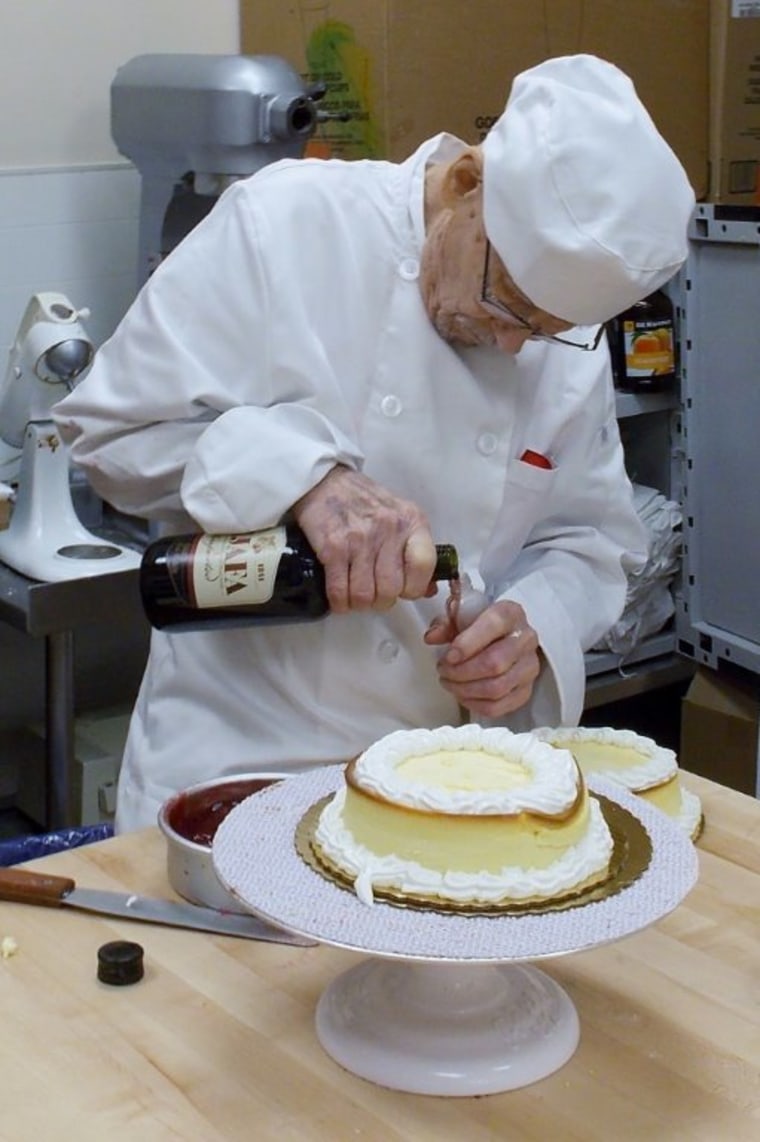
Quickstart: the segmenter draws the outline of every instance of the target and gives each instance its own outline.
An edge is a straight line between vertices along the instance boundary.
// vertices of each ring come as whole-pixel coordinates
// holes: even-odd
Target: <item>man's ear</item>
[[[449,166],[446,177],[446,194],[452,198],[463,198],[472,193],[479,191],[482,181],[482,155],[479,147],[472,147],[463,152]]]

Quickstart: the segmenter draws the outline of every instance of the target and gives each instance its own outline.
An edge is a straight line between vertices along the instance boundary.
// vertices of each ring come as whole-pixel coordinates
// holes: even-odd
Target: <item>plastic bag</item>
[[[23,862],[109,838],[113,835],[113,825],[109,823],[100,823],[95,825],[74,827],[44,834],[29,834],[0,841],[0,867],[7,867]]]
[[[647,637],[660,631],[672,616],[675,609],[670,586],[679,568],[682,540],[681,530],[682,514],[680,506],[653,489],[642,485],[634,485],[634,502],[638,516],[647,531],[649,552],[646,564],[630,574],[628,578],[625,606],[621,617],[592,649],[627,655]]]

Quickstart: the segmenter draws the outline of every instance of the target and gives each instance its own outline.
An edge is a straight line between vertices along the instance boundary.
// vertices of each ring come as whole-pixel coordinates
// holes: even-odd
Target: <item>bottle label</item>
[[[193,554],[192,583],[196,606],[204,608],[263,604],[272,598],[279,562],[286,545],[286,528],[281,526],[252,533],[231,535],[203,535],[198,538]]]
[[[675,368],[673,333],[672,323],[663,318],[625,320],[623,324],[624,350],[627,377],[631,379],[662,377],[673,373]]]

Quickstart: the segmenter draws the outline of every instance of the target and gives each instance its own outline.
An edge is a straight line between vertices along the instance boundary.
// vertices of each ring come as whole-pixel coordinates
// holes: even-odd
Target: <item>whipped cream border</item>
[[[371,745],[354,763],[354,779],[360,788],[396,805],[453,815],[515,815],[525,811],[553,815],[568,811],[575,804],[582,781],[580,770],[570,752],[556,748],[540,740],[532,733],[515,733],[503,727],[483,727],[474,722],[458,727],[444,726],[433,729],[400,730],[388,734]],[[396,770],[398,764],[413,757],[441,751],[479,750],[503,757],[526,768],[533,779],[528,784],[511,790],[458,790],[447,788],[432,788],[420,783],[400,779]]]
[[[583,763],[578,764],[587,777],[590,772],[617,782],[634,793],[656,787],[673,778],[678,773],[678,764],[675,752],[668,748],[660,746],[652,739],[628,730],[621,730],[608,727],[538,727],[531,732],[540,740],[552,744],[556,742],[591,741],[623,748],[635,749],[646,759],[642,763],[623,770],[616,768],[602,768],[584,769]]]
[[[608,865],[613,849],[613,840],[598,801],[592,795],[589,805],[589,829],[578,844],[569,848],[555,862],[543,869],[504,866],[497,874],[485,872],[471,873],[452,871],[440,873],[392,855],[381,857],[357,842],[342,820],[346,793],[344,786],[322,810],[315,833],[315,842],[328,859],[354,880],[354,890],[359,900],[368,905],[374,904],[374,887],[391,888],[409,897],[438,898],[447,901],[467,903],[499,903],[506,900],[519,901],[556,898],[582,884]]]
[[[681,785],[681,806],[680,811],[676,819],[678,823],[687,833],[693,839],[700,824],[703,812],[700,798],[695,794]]]

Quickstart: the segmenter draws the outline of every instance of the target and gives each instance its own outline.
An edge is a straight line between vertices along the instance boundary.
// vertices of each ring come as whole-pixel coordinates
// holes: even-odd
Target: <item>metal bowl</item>
[[[168,798],[159,809],[158,824],[167,842],[167,870],[170,884],[179,895],[193,903],[226,911],[245,912],[239,901],[230,894],[217,877],[212,860],[212,844],[214,835],[221,822],[234,807],[248,797],[288,777],[287,773],[267,771],[263,772],[231,775],[196,784]]]

